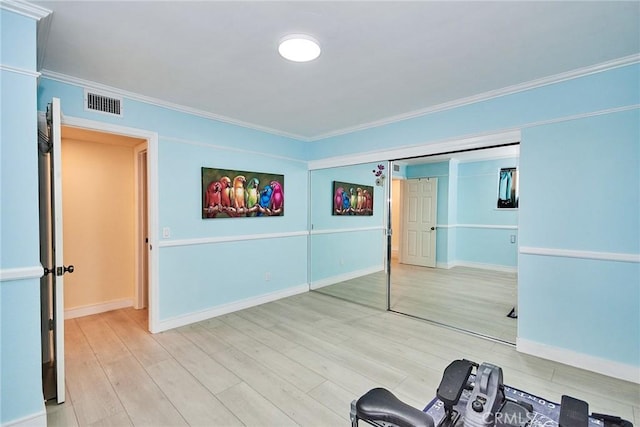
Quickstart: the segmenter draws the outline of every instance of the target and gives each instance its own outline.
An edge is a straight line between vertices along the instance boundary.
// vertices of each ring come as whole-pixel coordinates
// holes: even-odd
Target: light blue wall
[[[307,232],[308,205],[307,200],[308,174],[302,142],[190,115],[158,106],[124,98],[124,118],[114,118],[86,111],[82,107],[82,88],[44,78],[40,83],[39,106],[41,111],[52,97],[60,97],[64,115],[108,122],[158,133],[158,235],[162,237],[162,229],[170,228],[171,237],[160,241],[158,289],[159,310],[158,319],[162,321],[220,307],[228,303],[251,299],[307,284],[306,237],[285,235]],[[285,212],[283,217],[201,219],[201,167],[263,172],[284,175]],[[234,238],[284,232],[285,237],[237,242]],[[205,244],[193,244],[192,239],[210,239]],[[222,237],[231,241],[219,241]]]
[[[312,146],[311,158],[323,158],[440,142],[444,140],[521,128],[519,234],[520,246],[620,253],[638,255],[639,182],[638,175],[638,106],[640,102],[640,64],[636,63],[609,70],[387,125],[333,137]],[[583,261],[557,256],[550,258],[522,254],[518,256],[519,276],[519,337],[536,343],[629,364],[640,367],[638,321],[640,302],[638,295],[638,263]],[[566,328],[557,323],[567,320],[563,314],[571,303],[565,291],[554,293],[558,289],[586,292],[579,305],[568,311],[577,315]],[[585,282],[586,271],[575,270],[588,267],[599,270]],[[623,346],[613,338],[625,336]],[[581,324],[587,313],[594,318]],[[615,113],[626,107],[634,110]],[[602,326],[590,328],[595,322]]]
[[[35,73],[36,43],[36,24],[34,20],[5,10],[0,9],[1,53],[0,61],[3,66],[25,71],[21,73],[4,69],[0,70],[0,117],[0,231],[0,269],[5,273],[39,267],[38,202],[36,95],[37,82]],[[40,281],[36,277],[19,280],[0,280],[0,424],[41,413],[44,409],[42,391],[41,368],[40,317]]]
[[[372,172],[378,164],[361,164],[352,166],[315,170],[310,172],[311,221],[313,233],[311,237],[311,282],[347,274],[366,269],[383,268],[386,244],[383,232],[385,216],[385,206],[384,187],[375,186],[375,178]],[[332,216],[333,181],[339,181],[374,186],[374,214],[370,216]],[[315,234],[324,232],[327,234]]]
[[[520,244],[525,247],[631,254],[640,253],[640,111],[627,111],[525,129],[521,149],[521,173]],[[525,254],[519,254],[519,337],[636,366],[640,365],[640,263],[577,259]]]

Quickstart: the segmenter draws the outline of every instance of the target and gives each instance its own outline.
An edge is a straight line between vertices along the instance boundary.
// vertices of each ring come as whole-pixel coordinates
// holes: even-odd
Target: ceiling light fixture
[[[278,50],[281,56],[291,61],[298,62],[306,62],[314,60],[320,55],[321,50],[317,40],[310,36],[302,34],[292,34],[281,39]]]

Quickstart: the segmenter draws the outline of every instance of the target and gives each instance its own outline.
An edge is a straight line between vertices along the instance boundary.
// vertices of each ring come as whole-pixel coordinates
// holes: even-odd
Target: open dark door
[[[45,400],[55,399],[59,403],[65,402],[64,345],[64,284],[63,275],[67,272],[73,272],[73,266],[65,267],[63,263],[62,228],[61,133],[61,120],[60,99],[54,98],[47,108],[46,121],[39,122],[38,143],[39,167],[40,247],[41,264],[44,268],[44,275],[41,279],[41,315],[42,337],[43,391]]]

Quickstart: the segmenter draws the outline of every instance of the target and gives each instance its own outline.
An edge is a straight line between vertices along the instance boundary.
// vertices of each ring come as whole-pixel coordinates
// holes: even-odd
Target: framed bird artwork
[[[202,219],[226,218],[284,216],[284,175],[267,173],[202,167]]]
[[[373,215],[373,200],[374,190],[373,186],[349,183],[338,181],[333,181],[333,188],[332,215],[347,216],[369,216]]]

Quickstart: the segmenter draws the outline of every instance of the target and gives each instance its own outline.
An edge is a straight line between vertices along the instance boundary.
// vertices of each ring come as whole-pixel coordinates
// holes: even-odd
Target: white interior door
[[[46,271],[41,283],[41,291],[43,322],[43,385],[46,400],[55,398],[58,403],[65,402],[64,326],[64,273],[73,271],[73,266],[64,266],[63,249],[62,206],[61,151],[61,117],[60,100],[54,97],[47,110],[46,124],[41,125],[39,141],[40,211],[41,262]],[[44,374],[45,363],[49,368],[48,378]],[[52,394],[47,396],[48,387]]]
[[[430,267],[436,267],[436,224],[437,202],[437,178],[406,179],[403,183],[402,198],[402,224],[400,262],[408,264]]]

